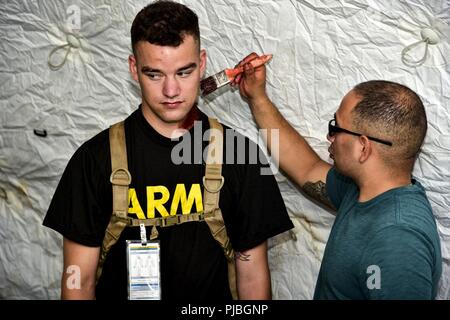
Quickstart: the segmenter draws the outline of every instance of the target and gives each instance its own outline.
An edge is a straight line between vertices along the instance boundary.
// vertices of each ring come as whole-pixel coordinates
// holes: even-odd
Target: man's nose
[[[172,98],[178,96],[180,93],[180,88],[178,80],[174,77],[166,77],[163,84],[163,94],[167,97]]]
[[[333,143],[335,139],[335,135],[331,136],[327,133],[327,136],[326,137],[329,142]]]

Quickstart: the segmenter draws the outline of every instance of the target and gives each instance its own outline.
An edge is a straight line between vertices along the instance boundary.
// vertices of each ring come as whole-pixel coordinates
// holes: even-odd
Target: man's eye
[[[145,75],[149,78],[153,80],[156,80],[161,78],[161,74],[160,73],[150,72],[146,72]]]
[[[181,78],[187,77],[191,74],[193,70],[184,70],[186,71],[181,71],[176,74],[181,77],[183,77]]]

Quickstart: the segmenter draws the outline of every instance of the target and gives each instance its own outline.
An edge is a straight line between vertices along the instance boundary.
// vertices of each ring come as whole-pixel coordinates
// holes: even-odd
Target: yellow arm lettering
[[[195,201],[196,206],[197,210],[196,212],[202,212],[203,210],[202,196],[201,191],[200,184],[194,184],[192,185],[188,196],[186,196],[186,189],[184,184],[177,184],[175,192],[173,198],[170,211],[171,216],[176,214],[178,207],[181,202],[182,214],[189,214]]]
[[[136,215],[138,219],[145,219],[145,216],[143,211],[138,200],[135,189],[134,188],[130,188],[128,194],[128,203],[130,204],[131,201],[131,207],[128,208],[128,214],[134,214]]]
[[[166,217],[170,215],[164,206],[164,205],[169,199],[170,195],[169,190],[164,186],[147,186],[147,219],[155,218],[155,210],[159,210],[158,211],[162,217]],[[155,193],[161,193],[161,198],[155,200]]]

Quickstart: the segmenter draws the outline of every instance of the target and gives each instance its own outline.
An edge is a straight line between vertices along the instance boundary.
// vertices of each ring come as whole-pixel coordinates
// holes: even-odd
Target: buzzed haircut
[[[353,110],[353,124],[358,130],[392,142],[392,147],[386,146],[380,146],[383,150],[386,158],[389,162],[397,160],[401,161],[408,160],[414,161],[416,156],[419,152],[426,134],[427,128],[427,118],[423,104],[419,96],[412,90],[404,85],[389,81],[375,80],[358,84],[353,90],[361,99]]]
[[[200,47],[200,33],[197,15],[190,9],[184,5],[173,1],[156,1],[143,8],[136,16],[132,24],[131,31],[131,39],[133,51],[135,55],[135,47],[138,41],[146,41],[152,44],[163,46],[168,46],[177,47],[182,43],[186,35],[192,35]]]

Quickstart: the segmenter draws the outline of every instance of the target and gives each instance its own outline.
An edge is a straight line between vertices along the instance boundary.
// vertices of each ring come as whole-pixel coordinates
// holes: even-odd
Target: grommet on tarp
[[[79,38],[75,35],[73,33],[69,33],[66,35],[66,39],[67,43],[63,45],[57,47],[52,50],[49,55],[48,60],[48,64],[51,70],[59,70],[65,63],[70,52],[72,48],[77,49],[81,47],[81,43]],[[52,60],[52,56],[59,50],[65,50],[65,54],[63,59],[59,64],[55,64]]]
[[[425,28],[421,30],[421,40],[409,45],[403,49],[401,55],[403,64],[413,67],[422,65],[426,60],[428,56],[428,45],[436,45],[440,40],[438,33],[434,30],[430,28]],[[407,54],[412,50],[422,44],[423,42],[425,46],[425,50],[421,59],[415,60]]]
[[[34,129],[33,131],[35,135],[39,136],[40,137],[47,137],[47,131],[44,129]]]

